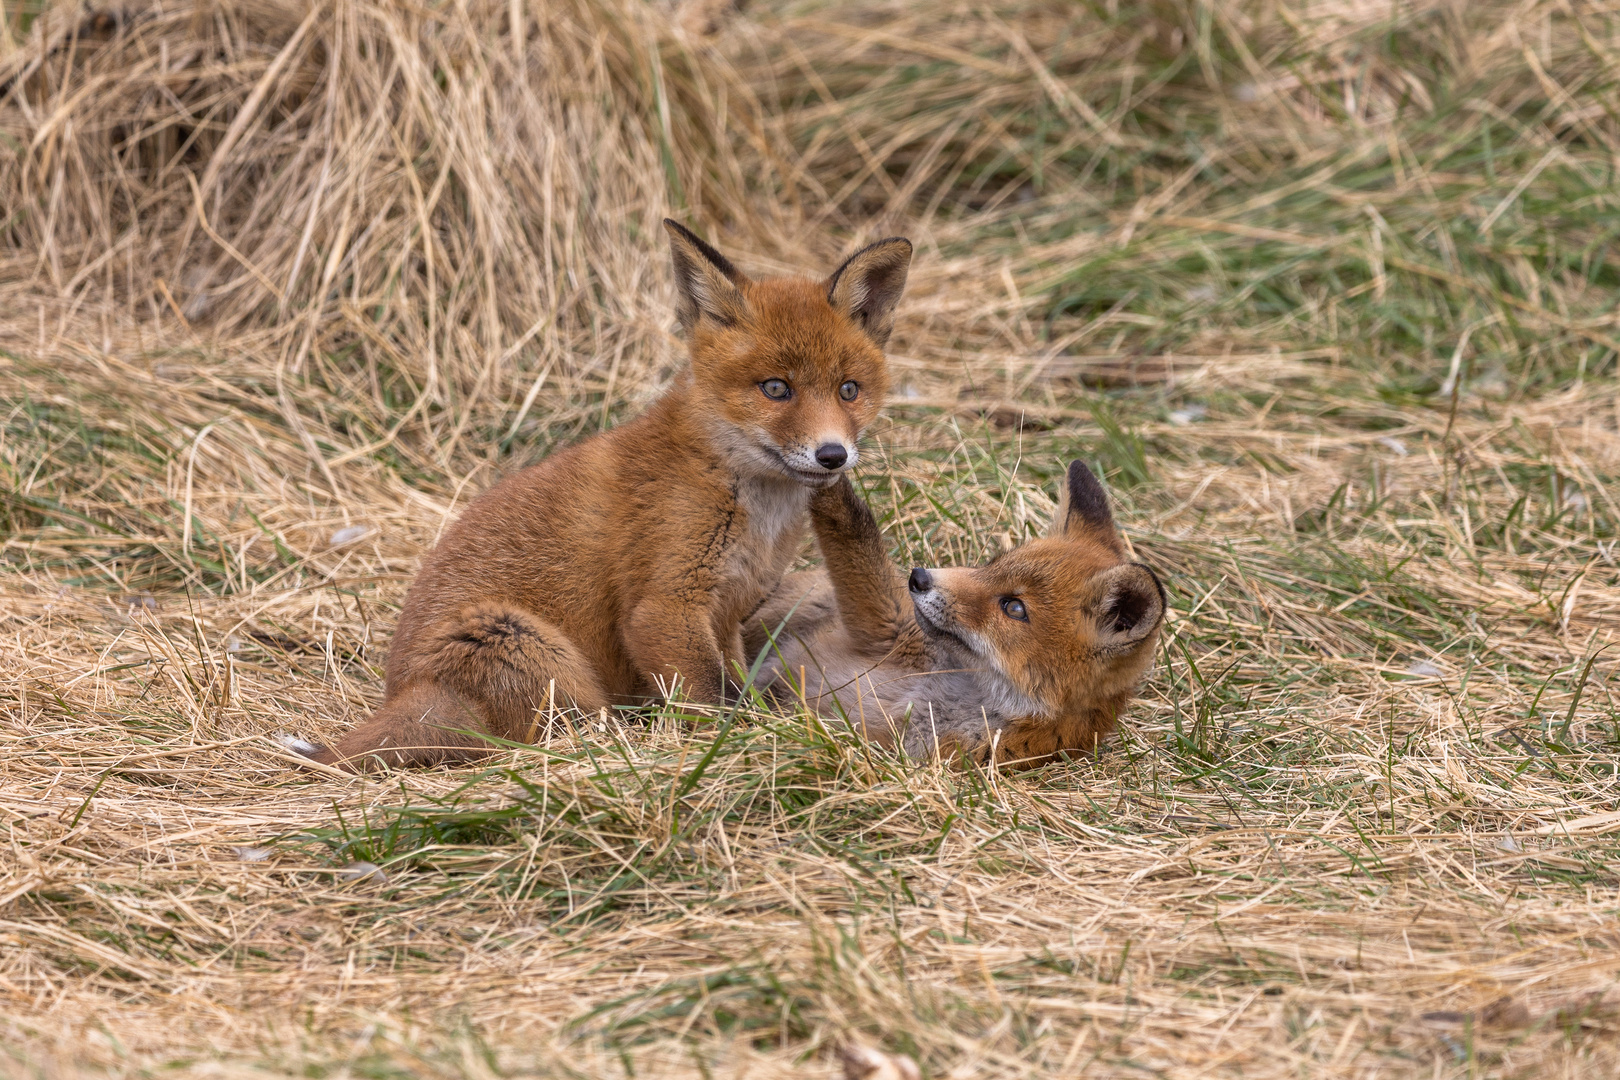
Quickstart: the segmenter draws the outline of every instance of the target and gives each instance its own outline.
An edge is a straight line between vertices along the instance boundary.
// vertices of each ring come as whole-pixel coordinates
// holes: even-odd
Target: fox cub
[[[1064,493],[1048,535],[1001,554],[982,567],[912,570],[908,578],[891,564],[872,514],[845,477],[815,494],[811,502],[812,520],[826,570],[790,575],[751,623],[750,643],[763,645],[769,631],[786,623],[760,673],[759,684],[781,700],[802,696],[821,716],[846,719],[867,737],[916,757],[940,754],[1034,766],[1064,750],[1091,751],[1128,706],[1151,662],[1166,608],[1164,588],[1150,568],[1128,560],[1100,483],[1080,460],[1069,465]]]
[[[715,704],[726,696],[732,664],[747,664],[740,628],[771,594],[802,541],[811,493],[838,481],[858,459],[857,438],[879,411],[888,383],[883,349],[907,276],[913,247],[903,238],[887,238],[856,253],[827,279],[749,279],[721,254],[675,222],[667,221],[678,292],[678,318],[688,337],[690,365],[642,416],[568,448],[503,480],[472,502],[427,558],[407,597],[388,655],[384,703],[371,718],[328,748],[297,744],[306,757],[343,767],[418,766],[479,756],[489,744],[464,730],[521,742],[531,739],[536,712],[551,705],[589,710],[672,692],[678,679],[688,699]]]

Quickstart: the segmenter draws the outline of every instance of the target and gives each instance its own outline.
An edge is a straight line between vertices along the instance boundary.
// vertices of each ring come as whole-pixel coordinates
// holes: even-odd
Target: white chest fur
[[[745,545],[771,552],[779,545],[788,531],[798,532],[803,526],[811,493],[809,489],[793,481],[768,478],[743,480],[738,490],[738,501],[746,517],[746,528],[749,535]]]
[[[801,539],[808,526],[809,490],[792,481],[744,480],[736,492],[741,515],[741,532],[728,557],[727,578],[729,582],[720,611],[726,619],[742,618],[752,611],[778,581],[796,552]]]
[[[840,643],[823,635],[812,647],[796,640],[781,644],[779,657],[771,657],[761,674],[759,683],[795,700],[801,687],[812,708],[825,718],[856,721],[884,742],[896,738],[909,756],[926,758],[947,736],[965,748],[986,745],[996,730],[1021,717],[1046,715],[1047,709],[1018,691],[1001,672],[977,659],[965,656],[952,659],[940,656],[933,670],[910,671],[871,662],[849,653]]]

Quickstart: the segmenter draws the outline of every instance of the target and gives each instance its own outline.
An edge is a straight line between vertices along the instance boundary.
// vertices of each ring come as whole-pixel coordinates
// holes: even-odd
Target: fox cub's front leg
[[[836,600],[838,612],[851,645],[857,652],[882,654],[891,650],[910,625],[908,588],[886,551],[883,535],[871,512],[846,477],[813,495],[811,502],[812,523]]]
[[[726,684],[722,649],[712,625],[708,606],[666,594],[647,597],[630,614],[625,627],[625,643],[636,667],[665,694],[673,691],[677,678],[687,701],[719,705],[725,698]]]

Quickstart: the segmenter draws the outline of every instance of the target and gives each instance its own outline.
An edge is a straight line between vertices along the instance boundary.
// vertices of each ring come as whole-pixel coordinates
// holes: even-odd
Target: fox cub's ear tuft
[[[740,289],[750,281],[727,258],[694,234],[673,220],[665,219],[663,223],[669,235],[678,293],[677,314],[683,328],[690,332],[703,315],[725,326],[733,325],[747,316],[748,306]]]
[[[906,284],[913,248],[908,239],[894,237],[881,240],[858,251],[830,276],[826,283],[828,300],[832,307],[853,319],[879,348],[885,346],[893,329],[893,314]]]
[[[1082,460],[1075,460],[1070,464],[1056,514],[1048,531],[1050,535],[1079,539],[1083,537],[1101,541],[1117,550],[1123,550],[1118,540],[1106,493],[1100,482]]]

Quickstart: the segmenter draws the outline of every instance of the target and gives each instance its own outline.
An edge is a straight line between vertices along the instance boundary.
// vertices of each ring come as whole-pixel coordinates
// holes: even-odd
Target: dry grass
[[[1616,383],[1620,7],[1565,3],[813,2],[655,6],[636,0],[405,5],[354,0],[43,5],[7,0],[0,42],[0,482],[6,537],[0,575],[0,1075],[829,1076],[849,1036],[917,1056],[926,1076],[1595,1076],[1620,1072],[1620,401]],[[872,234],[906,231],[920,252],[892,352],[900,388],[861,477],[907,559],[970,561],[1041,525],[1061,463],[1082,454],[1109,477],[1131,542],[1170,582],[1174,622],[1145,700],[1101,756],[1011,777],[954,772],[877,756],[794,715],[551,717],[547,740],[486,767],[363,779],[295,772],[268,732],[328,735],[361,718],[381,694],[380,659],[415,562],[456,508],[500,474],[634,410],[657,391],[678,357],[657,218],[687,217],[757,270],[823,265]]]

